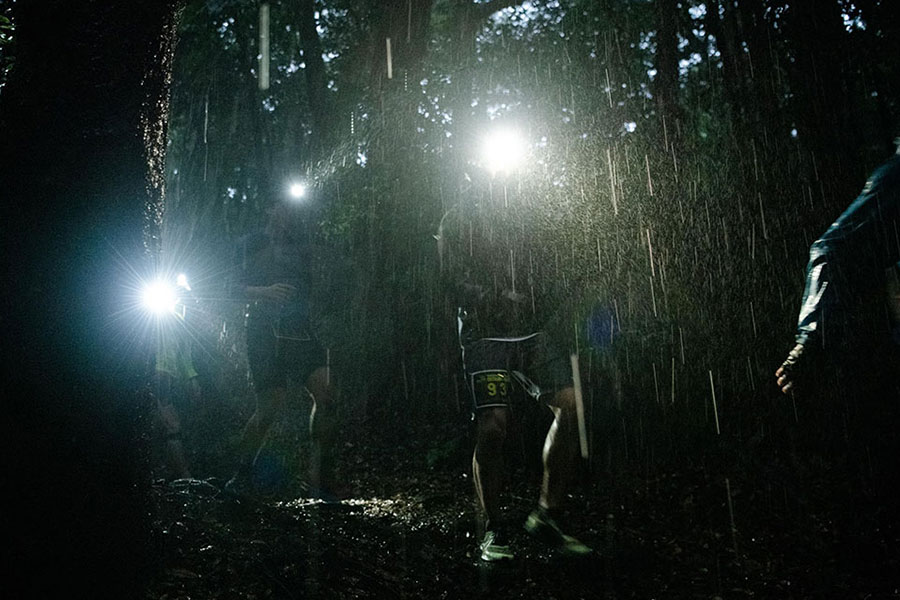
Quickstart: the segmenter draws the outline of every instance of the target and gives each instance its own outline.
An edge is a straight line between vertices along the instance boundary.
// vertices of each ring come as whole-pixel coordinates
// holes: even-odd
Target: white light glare
[[[525,141],[517,132],[510,130],[501,130],[494,133],[485,139],[482,151],[483,159],[488,170],[494,173],[502,171],[508,173],[514,170],[520,163],[524,157],[526,148]]]
[[[176,282],[176,286],[183,288],[188,291],[192,291],[188,281],[186,274],[181,273],[177,275]]]
[[[306,191],[305,186],[301,183],[295,183],[290,184],[289,192],[292,197],[296,199],[304,198]]]
[[[174,288],[163,281],[158,280],[149,284],[144,288],[142,296],[142,301],[145,308],[157,315],[161,315],[165,313],[174,312],[178,299],[176,294]]]

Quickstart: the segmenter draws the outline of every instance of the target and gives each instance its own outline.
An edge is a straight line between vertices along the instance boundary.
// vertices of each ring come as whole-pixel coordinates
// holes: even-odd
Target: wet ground
[[[350,497],[338,504],[306,499],[298,484],[286,484],[274,493],[240,501],[220,494],[221,480],[158,482],[152,489],[155,511],[154,536],[158,569],[145,597],[162,599],[349,598],[900,598],[900,554],[896,522],[861,496],[852,515],[842,513],[823,479],[807,481],[807,500],[794,501],[783,488],[753,485],[736,476],[726,481],[699,468],[623,477],[598,474],[585,478],[572,496],[568,518],[572,531],[597,550],[592,558],[573,561],[559,557],[517,528],[512,541],[518,558],[509,563],[486,565],[475,558],[477,524],[464,444],[452,445],[441,460],[433,460],[434,439],[400,447],[365,443],[361,432],[342,447],[341,470]],[[505,511],[513,521],[523,522],[536,498],[538,473],[519,464],[512,470]]]

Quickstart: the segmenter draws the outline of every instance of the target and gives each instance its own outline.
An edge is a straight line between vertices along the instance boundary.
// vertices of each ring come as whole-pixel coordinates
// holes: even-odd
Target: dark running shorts
[[[509,406],[523,392],[535,399],[540,399],[544,394],[553,393],[572,384],[570,358],[550,345],[545,334],[539,332],[528,336],[513,338],[482,338],[465,345],[463,349],[463,366],[474,409]]]
[[[276,324],[270,319],[254,315],[251,310],[247,325],[247,348],[248,360],[254,384],[258,391],[287,386],[289,377],[298,385],[305,385],[308,378],[317,368],[326,366],[327,358],[325,350],[313,335],[282,337],[276,336]]]

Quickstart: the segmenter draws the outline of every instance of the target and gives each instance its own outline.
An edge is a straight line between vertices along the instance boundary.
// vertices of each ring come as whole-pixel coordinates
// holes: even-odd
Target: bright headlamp
[[[526,148],[526,142],[519,133],[511,129],[501,129],[495,131],[483,140],[482,151],[482,161],[492,174],[501,173],[511,173],[521,164],[525,156]]]
[[[157,316],[162,316],[168,314],[179,314],[178,305],[181,300],[178,294],[178,287],[188,291],[192,290],[184,273],[178,275],[174,286],[162,279],[158,279],[144,286],[142,294],[142,304],[146,310]]]

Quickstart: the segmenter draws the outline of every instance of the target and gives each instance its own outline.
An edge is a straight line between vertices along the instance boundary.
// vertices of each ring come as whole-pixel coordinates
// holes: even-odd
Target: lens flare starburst
[[[159,316],[174,312],[178,299],[175,288],[165,281],[160,278],[149,283],[144,287],[141,298],[142,300],[142,306],[153,314]]]

